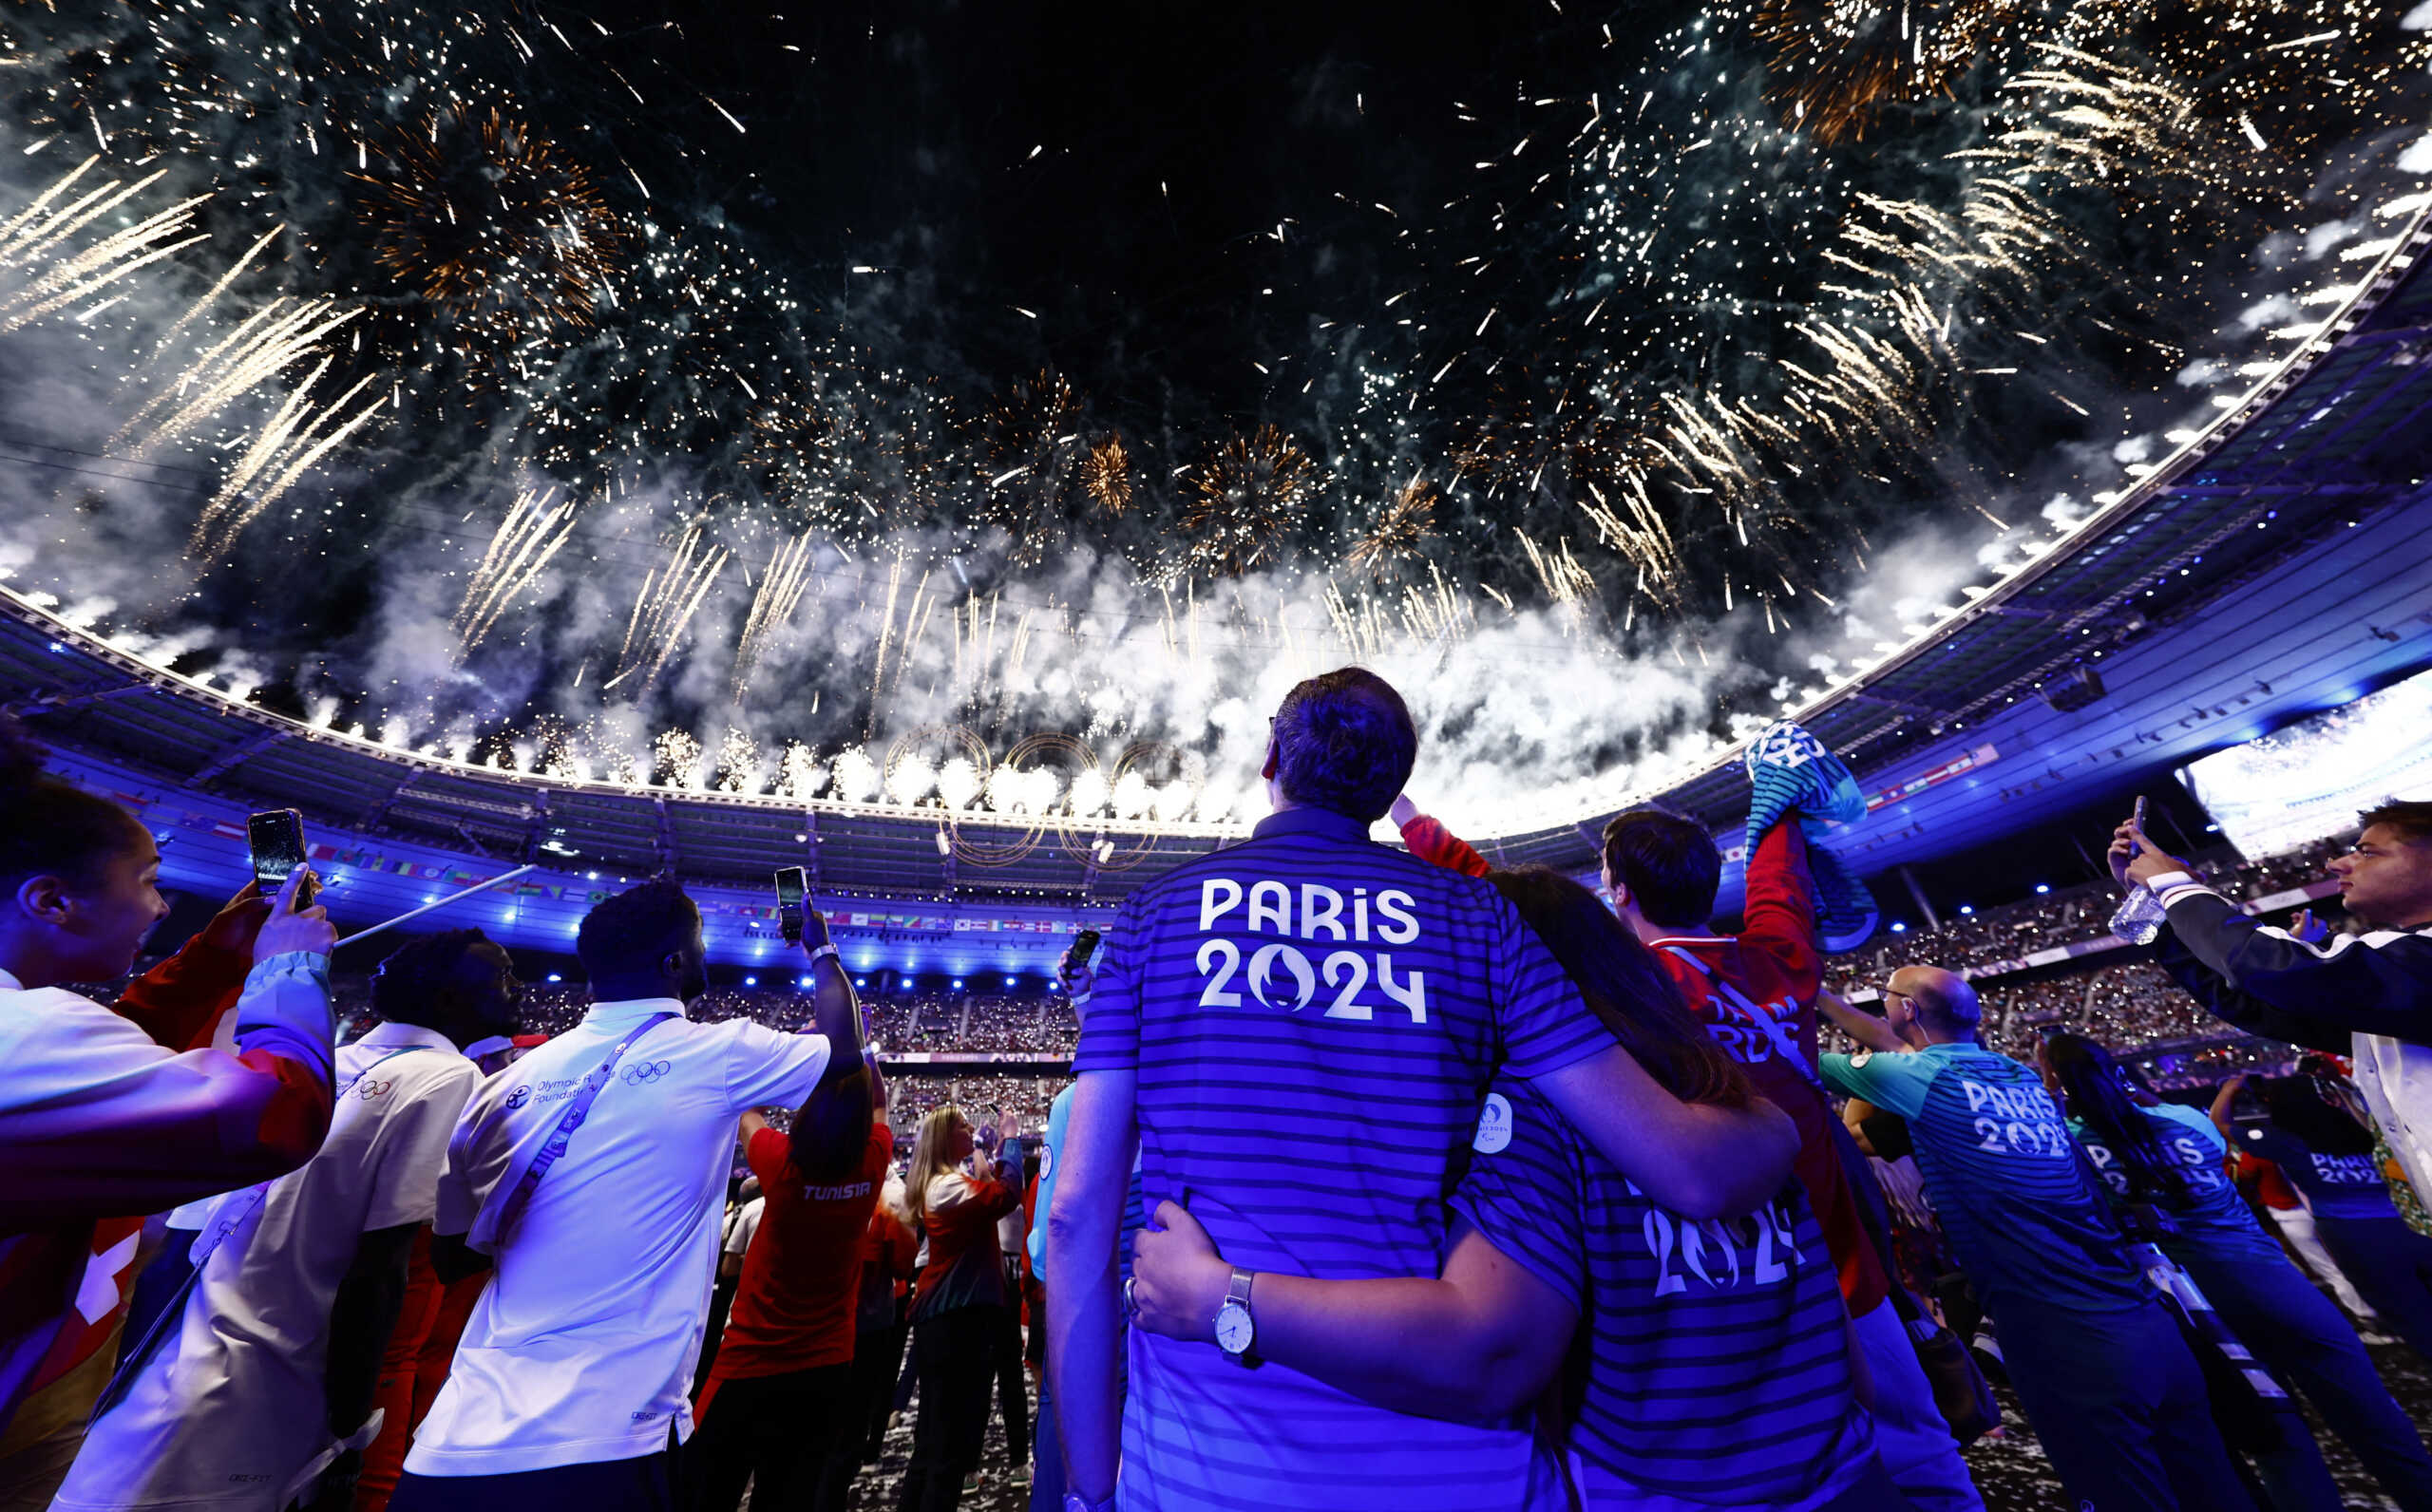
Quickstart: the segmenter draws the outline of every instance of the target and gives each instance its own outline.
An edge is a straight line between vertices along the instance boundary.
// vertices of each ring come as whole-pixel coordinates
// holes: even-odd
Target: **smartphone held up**
[[[248,818],[248,834],[253,872],[263,897],[274,897],[296,869],[308,864],[300,811],[289,808],[252,813]],[[308,878],[298,890],[294,905],[299,910],[311,906],[318,889],[314,879]]]
[[[804,938],[806,903],[808,895],[808,877],[806,867],[786,867],[775,871],[774,880],[779,905],[779,918],[783,938],[788,944],[800,944]]]

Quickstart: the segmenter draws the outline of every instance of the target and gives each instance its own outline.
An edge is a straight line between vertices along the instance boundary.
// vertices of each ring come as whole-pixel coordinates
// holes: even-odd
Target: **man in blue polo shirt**
[[[1472,1137],[1484,1090],[1499,1068],[1525,1078],[1653,1199],[1696,1219],[1749,1211],[1777,1190],[1797,1146],[1790,1121],[1766,1103],[1742,1111],[1678,1103],[1611,1039],[1515,912],[1488,883],[1432,866],[1367,838],[1412,774],[1416,732],[1399,695],[1374,673],[1348,668],[1295,687],[1276,713],[1265,772],[1275,811],[1246,842],[1183,866],[1133,896],[1115,923],[1082,1037],[1048,1241],[1049,1362],[1070,1478],[1067,1507],[1099,1512],[1116,1491],[1116,1230],[1136,1139],[1147,1202],[1171,1200],[1192,1212],[1237,1271],[1211,1345],[1133,1332],[1120,1448],[1123,1503],[1196,1512],[1392,1504],[1400,1512],[1559,1505],[1559,1489],[1525,1422],[1456,1424],[1401,1416],[1257,1356],[1251,1271],[1347,1278],[1437,1275],[1456,1154]]]
[[[2102,1200],[2091,1187],[2059,1108],[2034,1070],[1978,1044],[1979,1002],[1966,981],[1939,968],[1910,966],[1895,972],[1884,989],[1885,1017],[1876,1020],[1826,992],[1818,1005],[1866,1049],[1819,1057],[1827,1087],[1907,1118],[1926,1189],[1960,1265],[1999,1330],[2005,1368],[2066,1493],[2096,1512],[2243,1509],[2252,1506],[2213,1420],[2200,1370],[2172,1317],[2148,1290]]]

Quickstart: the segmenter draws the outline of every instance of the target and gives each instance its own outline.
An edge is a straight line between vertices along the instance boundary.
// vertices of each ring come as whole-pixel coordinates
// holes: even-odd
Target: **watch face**
[[[1228,1300],[1220,1310],[1216,1320],[1215,1332],[1220,1346],[1229,1353],[1240,1355],[1250,1347],[1254,1332],[1253,1321],[1247,1309]]]

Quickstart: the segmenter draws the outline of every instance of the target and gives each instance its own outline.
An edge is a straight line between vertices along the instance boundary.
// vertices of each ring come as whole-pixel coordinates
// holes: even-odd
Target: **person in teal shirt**
[[[2289,1260],[2276,1238],[2266,1234],[2224,1171],[2227,1144],[2207,1112],[2156,1100],[2136,1085],[2105,1048],[2079,1034],[2062,1033],[2044,1040],[2036,1055],[2045,1087],[2062,1101],[2071,1127],[2115,1201],[2157,1205],[2178,1229],[2159,1246],[2186,1271],[2232,1333],[2286,1385],[2302,1393],[2403,1508],[2432,1512],[2432,1458],[2405,1411],[2391,1398],[2357,1335],[2335,1306]],[[2335,1512],[2343,1502],[2312,1437],[2297,1420],[2289,1418],[2283,1444],[2253,1455],[2274,1506]]]
[[[1819,1057],[1827,1087],[1907,1118],[1925,1186],[1955,1256],[2000,1333],[2005,1369],[2067,1495],[2102,1512],[2240,1512],[2252,1506],[2213,1419],[2201,1371],[2171,1315],[2150,1291],[2101,1200],[2092,1190],[2060,1109],[2032,1070],[1978,1044],[1981,1009],[1966,981],[1936,967],[1906,966],[1884,987],[1885,1015],[1878,1020],[1825,992],[1818,1003],[1864,1049]]]

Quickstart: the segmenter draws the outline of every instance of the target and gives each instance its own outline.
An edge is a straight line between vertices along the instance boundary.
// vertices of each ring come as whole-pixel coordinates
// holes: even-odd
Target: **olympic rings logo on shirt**
[[[657,1080],[670,1072],[672,1068],[671,1063],[663,1060],[640,1063],[627,1067],[622,1073],[622,1079],[629,1085],[637,1086]]]
[[[393,1088],[393,1080],[373,1083],[367,1081],[361,1085],[358,1090],[359,1097],[367,1101],[385,1095]]]

